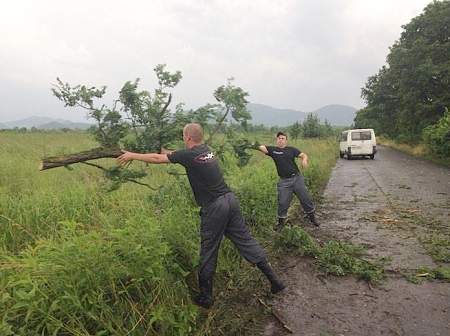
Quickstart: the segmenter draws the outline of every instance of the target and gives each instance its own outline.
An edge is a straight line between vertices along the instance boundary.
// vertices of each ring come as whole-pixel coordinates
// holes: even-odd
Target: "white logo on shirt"
[[[207,153],[203,153],[197,156],[194,160],[199,163],[207,163],[213,161],[215,157],[213,153],[211,152]]]

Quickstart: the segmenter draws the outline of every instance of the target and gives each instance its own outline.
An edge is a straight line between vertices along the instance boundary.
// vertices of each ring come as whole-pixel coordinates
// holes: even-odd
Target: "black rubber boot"
[[[315,216],[315,215],[314,211],[313,213],[307,214],[308,220],[309,218],[310,223],[316,226],[320,226],[320,224],[317,220]]]
[[[271,294],[275,294],[285,289],[285,285],[279,279],[275,274],[272,268],[268,262],[266,261],[262,261],[264,262],[260,262],[256,265],[267,278],[269,281],[271,285]]]
[[[194,296],[193,300],[195,304],[202,307],[206,309],[209,309],[213,304],[213,299],[212,295],[213,283],[212,279],[203,279],[199,277],[199,285],[200,293],[195,296]]]
[[[275,231],[279,231],[278,232],[282,230],[286,223],[287,219],[288,218],[278,218],[278,222],[276,226],[275,227]]]

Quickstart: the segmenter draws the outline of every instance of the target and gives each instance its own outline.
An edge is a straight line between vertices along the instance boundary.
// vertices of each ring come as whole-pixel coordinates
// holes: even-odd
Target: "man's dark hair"
[[[286,134],[283,132],[279,131],[276,135],[277,138],[281,135],[286,137],[287,139],[287,134]]]

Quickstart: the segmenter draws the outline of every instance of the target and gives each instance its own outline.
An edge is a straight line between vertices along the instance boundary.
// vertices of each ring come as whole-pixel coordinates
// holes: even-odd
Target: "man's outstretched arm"
[[[265,154],[268,154],[269,153],[265,145],[259,145],[257,148],[257,149]]]
[[[258,150],[264,153],[264,154],[268,154],[268,151],[265,145],[260,145],[259,142],[254,142],[256,143],[253,143],[251,148],[257,150]]]
[[[131,161],[136,160],[154,164],[170,163],[170,159],[169,161],[167,154],[147,153],[145,154],[129,152],[125,151],[122,155],[117,158],[117,160],[120,165],[123,165]]]

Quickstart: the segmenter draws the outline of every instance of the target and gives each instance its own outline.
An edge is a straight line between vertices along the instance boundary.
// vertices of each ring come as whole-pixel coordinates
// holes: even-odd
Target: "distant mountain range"
[[[282,109],[260,104],[249,103],[247,107],[252,116],[251,124],[262,124],[268,126],[289,126],[297,121],[302,122],[309,113],[291,109]],[[40,117],[34,116],[25,119],[14,121],[0,123],[0,129],[26,128],[30,128],[34,127],[40,129],[59,129],[63,128],[76,129],[87,129],[93,125],[89,123],[74,122],[62,119],[57,119],[46,117]],[[322,121],[328,120],[331,125],[340,126],[350,126],[353,122],[357,110],[351,106],[341,105],[328,105],[312,112],[318,116]]]
[[[88,123],[74,122],[62,119],[57,119],[46,117],[40,117],[34,116],[29,118],[13,121],[0,123],[0,129],[12,129],[17,127],[20,128],[30,128],[34,127],[40,129],[60,129],[64,128],[75,129],[87,129],[93,125]]]
[[[295,123],[296,121],[303,122],[309,112],[304,112],[296,110],[275,108],[266,105],[249,103],[247,107],[252,116],[251,124],[263,124],[267,126],[286,126]],[[350,126],[353,122],[357,109],[346,105],[328,105],[311,112],[317,115],[323,123],[326,119],[331,125],[338,126]]]

